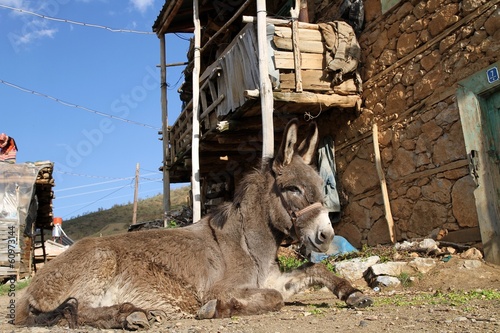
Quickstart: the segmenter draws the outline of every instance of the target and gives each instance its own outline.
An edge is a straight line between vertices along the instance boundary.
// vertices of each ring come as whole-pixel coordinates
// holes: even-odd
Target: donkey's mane
[[[232,218],[230,217],[236,218],[235,214],[241,214],[241,211],[247,211],[244,206],[250,202],[244,200],[253,192],[249,191],[250,187],[260,187],[261,191],[259,191],[261,195],[266,195],[267,186],[264,181],[266,173],[268,172],[273,159],[264,159],[260,164],[260,166],[256,167],[250,172],[246,174],[240,182],[235,190],[233,201],[229,202],[225,202],[217,206],[209,215],[209,219],[212,226],[222,229],[227,222]]]

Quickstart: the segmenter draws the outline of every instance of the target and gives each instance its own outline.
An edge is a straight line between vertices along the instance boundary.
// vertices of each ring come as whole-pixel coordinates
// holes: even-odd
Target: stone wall
[[[434,228],[444,228],[450,231],[479,226],[473,193],[475,184],[469,173],[460,117],[455,98],[457,82],[500,59],[500,1],[472,0],[452,0],[402,1],[382,16],[380,0],[365,0],[365,27],[358,39],[362,49],[362,68],[364,109],[360,116],[335,113],[324,115],[326,121],[321,121],[320,134],[330,133],[335,137],[338,174],[343,200],[343,217],[335,230],[357,247],[366,244],[373,245],[390,242],[379,181],[374,162],[374,150],[372,136],[372,123],[378,124],[380,151],[387,184],[397,240],[428,236]],[[316,9],[331,16],[328,9],[336,1],[315,1]],[[316,20],[336,19],[316,14]]]

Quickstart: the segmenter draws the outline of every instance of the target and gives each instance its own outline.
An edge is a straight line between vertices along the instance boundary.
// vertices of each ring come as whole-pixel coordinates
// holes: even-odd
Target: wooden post
[[[137,214],[138,196],[139,176],[139,174],[140,166],[138,162],[136,165],[135,180],[134,192],[133,211],[132,224],[136,224],[137,220]]]
[[[383,198],[385,216],[388,227],[390,239],[392,243],[395,243],[394,222],[392,216],[385,177],[382,167],[379,147],[378,136],[378,128],[377,124],[373,124],[373,140],[375,156],[375,161],[376,167],[380,182]]]
[[[274,138],[273,115],[273,106],[274,102],[273,97],[271,83],[268,72],[268,57],[266,13],[266,0],[257,0],[257,30],[258,52],[259,73],[262,119],[263,141],[262,158],[271,158],[274,154]]]
[[[168,130],[168,120],[167,97],[166,68],[166,51],[165,34],[160,34],[160,58],[161,76],[160,80],[162,117],[162,137],[163,159],[162,167],[163,177],[163,216],[164,228],[166,228],[168,223],[167,216],[170,210],[170,182],[168,164],[170,158],[169,143],[170,138]]]
[[[192,77],[193,85],[193,104],[192,141],[191,151],[192,157],[192,175],[191,180],[192,184],[193,212],[193,222],[198,222],[201,218],[201,204],[199,158],[199,142],[200,136],[199,113],[199,87],[200,65],[200,56],[201,30],[198,5],[198,0],[194,0],[193,2],[194,38],[194,65]]]
[[[300,10],[300,6],[301,0],[296,0],[295,4],[295,8],[291,9],[292,23],[292,45],[294,60],[295,82],[295,89],[297,93],[301,93],[303,91],[301,71],[301,55],[299,45],[299,38],[298,19]]]

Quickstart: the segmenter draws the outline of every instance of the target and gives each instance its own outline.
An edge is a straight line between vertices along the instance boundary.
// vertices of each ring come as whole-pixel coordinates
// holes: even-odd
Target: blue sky
[[[164,2],[159,0],[49,0],[42,1],[0,0],[0,131],[14,137],[19,147],[17,163],[49,160],[55,163],[55,186],[54,214],[64,219],[120,204],[133,202],[135,164],[140,163],[139,199],[144,199],[162,192],[162,176],[158,169],[162,160],[162,143],[158,139],[158,130],[161,126],[161,113],[158,64],[160,59],[159,40],[155,34],[112,32],[105,29],[82,26],[76,23],[60,22],[6,8],[1,6],[18,8],[48,17],[118,29],[150,32]],[[169,68],[167,73],[169,121],[170,126],[176,119],[181,108],[177,89],[183,80],[181,67]],[[167,63],[186,61],[189,35],[167,35]],[[33,91],[67,102],[69,106],[31,92]],[[112,119],[99,113],[128,120]],[[13,85],[29,91],[23,91]]]

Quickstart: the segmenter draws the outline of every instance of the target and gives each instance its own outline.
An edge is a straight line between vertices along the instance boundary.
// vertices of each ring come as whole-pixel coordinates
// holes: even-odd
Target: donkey
[[[323,204],[322,181],[315,169],[309,165],[313,157],[318,137],[317,125],[313,122],[309,127],[307,138],[297,143],[298,121],[294,119],[287,124],[281,145],[275,157],[263,160],[260,167],[245,176],[236,191],[233,202],[225,203],[197,223],[182,228],[142,231],[99,238],[82,239],[41,269],[34,278],[18,303],[15,321],[16,325],[52,325],[66,321],[70,328],[87,325],[99,328],[147,329],[156,321],[196,317],[202,319],[257,314],[281,309],[288,298],[307,287],[315,285],[326,286],[332,293],[352,307],[364,307],[372,304],[372,300],[353,287],[348,281],[333,274],[322,264],[307,263],[292,272],[281,273],[276,256],[281,243],[287,236],[300,241],[312,251],[326,252],[335,234]]]

